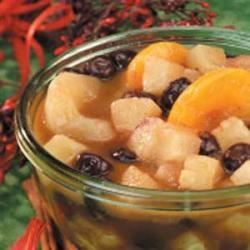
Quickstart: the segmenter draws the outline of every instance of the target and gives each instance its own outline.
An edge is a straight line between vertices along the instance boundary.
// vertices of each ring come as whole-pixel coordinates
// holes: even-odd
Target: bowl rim
[[[35,139],[31,132],[28,120],[25,114],[29,105],[28,101],[31,97],[31,93],[42,76],[46,72],[52,70],[61,62],[76,54],[80,51],[86,50],[96,46],[114,41],[120,40],[128,36],[140,35],[144,35],[148,32],[173,32],[173,33],[193,31],[194,32],[202,32],[214,35],[219,38],[227,38],[245,45],[250,48],[250,33],[220,28],[202,27],[197,26],[187,27],[170,27],[152,28],[140,30],[133,30],[113,35],[90,42],[86,43],[71,50],[59,57],[47,67],[43,69],[34,76],[24,90],[22,97],[17,106],[15,115],[16,131],[16,137],[20,148],[31,163],[51,179],[63,185],[67,184],[72,189],[80,191],[86,191],[86,187],[93,188],[101,192],[140,198],[174,201],[179,200],[202,200],[227,199],[234,198],[240,195],[245,195],[250,194],[250,185],[246,185],[226,188],[198,191],[173,191],[146,189],[126,186],[103,180],[99,180],[92,177],[77,174],[77,171],[68,167],[64,164],[50,155]]]

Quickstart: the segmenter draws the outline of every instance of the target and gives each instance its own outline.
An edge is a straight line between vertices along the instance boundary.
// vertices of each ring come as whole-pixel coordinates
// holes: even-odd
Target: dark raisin
[[[235,58],[236,56],[237,55],[231,54],[227,54],[226,52],[226,57],[229,58]]]
[[[201,155],[205,155],[214,157],[218,157],[221,150],[219,145],[216,139],[213,135],[208,132],[204,132],[199,135],[202,141],[201,144],[199,154]]]
[[[143,98],[147,98],[151,99],[157,104],[158,104],[157,97],[150,93],[145,92],[141,91],[128,91],[127,93],[126,91],[122,97],[125,98],[130,98],[134,97]]]
[[[112,77],[116,72],[116,66],[111,57],[105,56],[99,56],[90,61],[86,62],[84,68],[82,72],[102,79],[108,79]]]
[[[244,143],[239,143],[234,145],[233,145],[226,150],[223,156],[223,162],[225,170],[230,173],[233,172],[239,168],[245,161],[250,160],[250,144]]]
[[[106,179],[107,175],[111,172],[112,168],[112,165],[104,159],[101,157],[95,154],[91,153],[82,153],[78,155],[76,161],[74,165],[76,169],[85,174],[93,177],[102,179]]]
[[[119,148],[111,152],[111,154],[112,158],[123,163],[132,163],[137,161],[137,157],[136,154],[128,149],[124,148]]]
[[[178,224],[180,227],[189,228],[187,229],[193,228],[196,224],[194,221],[188,218],[184,218],[180,220]]]
[[[120,70],[128,66],[128,65],[134,57],[136,54],[136,52],[129,50],[123,50],[125,51],[120,51],[116,52],[111,55],[116,65],[118,70]]]
[[[163,114],[167,116],[172,107],[175,102],[179,96],[190,84],[191,83],[187,78],[183,77],[181,78],[180,78],[171,82],[169,86],[163,93],[160,100],[160,105],[163,111]]]

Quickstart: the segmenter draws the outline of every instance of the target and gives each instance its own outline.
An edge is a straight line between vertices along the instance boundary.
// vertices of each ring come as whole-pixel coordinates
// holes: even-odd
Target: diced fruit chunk
[[[201,77],[187,88],[179,97],[173,106],[168,119],[169,122],[175,124],[184,126],[195,129],[199,131],[209,131],[215,128],[223,120],[231,116],[236,116],[245,121],[250,121],[250,103],[249,99],[250,93],[250,72],[240,69],[228,69],[224,68],[209,73]]]
[[[59,160],[65,163],[70,163],[75,157],[77,155],[87,150],[87,148],[85,145],[78,142],[64,135],[54,135],[44,146],[45,149],[52,155]]]
[[[148,56],[150,57],[145,58],[144,66],[143,81],[143,89],[145,92],[152,93],[152,94],[160,96],[165,89],[169,86],[170,82],[171,82],[182,76],[184,71],[184,67],[180,65],[158,57],[152,56]]]
[[[218,127],[212,131],[212,133],[216,138],[221,148],[224,150],[235,144],[242,142],[246,143],[250,143],[250,132],[249,130],[242,120],[237,118],[238,117],[229,117],[229,118],[225,120],[220,123],[219,127]]]
[[[226,64],[227,67],[242,68],[248,70],[250,70],[250,56],[248,55],[240,55],[242,56],[238,56],[234,58],[228,58]]]
[[[156,181],[148,174],[142,171],[137,167],[133,165],[132,165],[128,167],[128,168],[123,174],[121,180],[121,184],[124,185],[136,187],[152,189],[159,189],[160,187]]]
[[[189,231],[184,233],[179,236],[172,242],[170,250],[204,250],[208,249],[206,246],[206,245],[197,234],[197,233]]]
[[[215,159],[205,156],[198,155],[194,155],[187,158],[184,163],[184,167],[182,171],[181,172],[179,181],[180,187],[181,189],[199,190],[212,189],[216,183],[217,182],[223,177],[224,173],[219,161]]]
[[[239,185],[250,184],[250,159],[240,166],[240,168],[235,171],[230,178],[232,182],[236,185]]]
[[[139,125],[133,133],[129,140],[128,145],[131,150],[135,152],[140,159],[154,163],[158,164],[162,164],[171,161],[175,161],[179,162],[185,160],[186,157],[191,154],[197,154],[199,151],[201,141],[197,135],[190,131],[182,128],[172,126],[166,123],[158,118],[147,118]]]
[[[198,71],[194,69],[185,68],[183,73],[182,77],[184,77],[191,81],[192,82],[196,81],[201,75],[202,74]]]
[[[181,171],[183,167],[182,164],[171,162],[169,162],[159,166],[154,176],[155,179],[166,185],[171,188],[177,188],[179,184],[179,178]]]
[[[127,77],[127,85],[129,89],[135,89],[139,90],[142,89],[142,78],[143,78],[145,58],[149,57],[147,56],[152,56],[162,58],[170,61],[175,63],[184,65],[186,60],[187,50],[185,47],[180,44],[172,42],[159,42],[151,45],[150,45],[139,52],[131,62],[129,65],[126,73]]]
[[[226,57],[223,49],[220,48],[203,45],[198,45],[189,50],[189,51],[187,55],[187,66],[194,69],[198,69],[200,72],[205,73],[220,67],[224,66],[226,62]]]
[[[115,101],[111,104],[111,113],[113,122],[115,127],[118,132],[129,132],[135,129],[135,128],[144,118],[149,117],[158,117],[160,116],[162,112],[159,106],[152,100],[148,98],[142,98],[132,97],[134,98],[129,98],[119,99]]]
[[[54,79],[49,86],[45,102],[45,116],[46,124],[51,131],[57,134],[64,134],[75,139],[80,141],[83,140],[104,141],[112,139],[114,136],[114,132],[110,122],[104,120],[88,118],[81,114],[79,110],[83,107],[85,103],[97,98],[101,82],[97,79],[89,76],[74,74],[76,73],[63,72]]]

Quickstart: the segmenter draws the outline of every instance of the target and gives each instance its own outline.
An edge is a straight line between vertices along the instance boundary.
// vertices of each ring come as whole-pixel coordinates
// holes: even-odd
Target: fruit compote
[[[250,123],[250,56],[227,57],[222,49],[205,45],[198,45],[188,48],[173,42],[157,42],[137,52],[126,50],[95,58],[77,67],[65,69],[52,80],[38,109],[33,128],[36,138],[51,155],[82,175],[91,177],[101,182],[110,182],[132,187],[165,191],[202,191],[250,184],[250,131],[248,127]],[[214,211],[198,204],[186,204],[186,208],[152,211],[143,208],[144,201],[136,201],[128,197],[120,197],[119,202],[128,204],[123,206],[105,201],[105,197],[92,199],[95,195],[87,191],[84,196],[69,191],[47,192],[47,199],[54,199],[58,205],[50,208],[52,216],[64,233],[70,236],[80,249],[97,250],[109,249],[130,250],[143,249],[148,250],[181,249],[213,250],[250,249],[250,206],[223,208]],[[133,208],[134,203],[142,207]]]

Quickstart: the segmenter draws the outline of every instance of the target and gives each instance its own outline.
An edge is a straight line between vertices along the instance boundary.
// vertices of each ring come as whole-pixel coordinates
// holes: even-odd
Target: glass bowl
[[[80,175],[75,171],[52,157],[36,140],[32,130],[35,114],[40,103],[44,98],[46,89],[51,80],[64,68],[75,66],[97,56],[123,49],[140,49],[156,41],[169,40],[178,42],[188,46],[200,43],[224,48],[228,55],[250,54],[250,34],[225,29],[190,27],[173,27],[171,28],[157,28],[142,30],[135,30],[101,39],[76,48],[62,56],[32,79],[24,92],[16,111],[16,133],[19,146],[33,166],[36,182],[46,202],[46,207],[52,219],[58,227],[61,234],[69,238],[79,249],[94,250],[154,250],[176,249],[221,250],[239,250],[250,249],[250,185],[207,191],[186,191],[180,192],[148,190],[123,186],[105,181],[97,180],[87,176]]]

